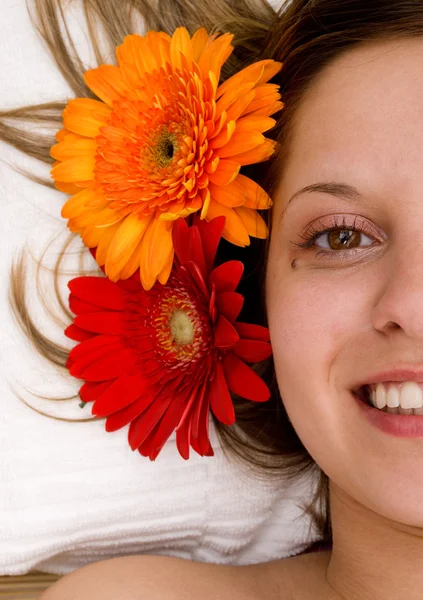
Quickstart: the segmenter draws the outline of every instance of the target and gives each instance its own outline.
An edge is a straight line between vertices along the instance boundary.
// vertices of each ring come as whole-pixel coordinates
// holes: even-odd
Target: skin
[[[408,600],[421,598],[423,589],[423,477],[423,439],[393,437],[368,424],[351,395],[351,390],[373,373],[400,366],[423,366],[423,196],[423,38],[367,45],[337,58],[315,81],[298,112],[290,155],[276,196],[266,288],[270,330],[279,388],[289,417],[307,450],[330,478],[331,508],[334,545],[322,584],[327,586],[325,597],[353,600]],[[340,225],[344,215],[348,227],[364,225],[366,232],[344,249],[337,249],[325,233],[315,240],[316,247],[307,250],[294,247],[310,224],[333,227],[332,214]],[[288,203],[291,196],[304,186],[326,181],[340,182],[357,187],[362,197],[360,202],[320,192],[304,193]],[[323,248],[331,252],[331,256],[316,256]]]
[[[423,587],[423,476],[423,438],[395,438],[376,429],[361,415],[350,391],[372,373],[402,365],[423,365],[423,199],[423,38],[366,44],[337,58],[317,76],[297,112],[292,146],[275,198],[266,289],[269,324],[279,387],[287,412],[305,447],[329,477],[334,550],[246,567],[225,567],[159,557],[135,557],[109,560],[86,567],[63,578],[42,596],[41,600],[81,600],[185,598],[263,600],[412,600],[421,598]],[[294,247],[311,224],[320,228],[319,219],[324,228],[365,227],[365,233],[355,235],[343,249],[333,249],[326,233],[317,238],[312,249]],[[360,202],[321,192],[303,193],[288,203],[292,195],[306,185],[333,181],[357,187],[361,195]],[[332,255],[316,256],[324,248]],[[124,587],[116,588],[116,581],[124,582]],[[346,226],[339,226],[345,216]]]

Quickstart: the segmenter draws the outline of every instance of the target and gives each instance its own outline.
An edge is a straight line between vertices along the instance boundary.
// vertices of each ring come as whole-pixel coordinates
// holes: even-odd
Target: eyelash
[[[312,249],[313,246],[316,239],[326,233],[330,233],[334,230],[345,230],[362,233],[366,235],[371,236],[370,232],[364,227],[356,227],[356,223],[357,217],[355,217],[353,226],[349,226],[346,222],[346,218],[342,217],[342,223],[338,223],[335,216],[331,227],[325,227],[317,230],[313,225],[307,230],[305,234],[301,234],[299,237],[305,241],[301,243],[292,243],[297,247],[303,249]],[[347,252],[355,252],[360,251],[358,247],[353,249],[337,250],[321,250],[317,252],[316,257],[322,255],[326,256],[330,254],[332,255]]]

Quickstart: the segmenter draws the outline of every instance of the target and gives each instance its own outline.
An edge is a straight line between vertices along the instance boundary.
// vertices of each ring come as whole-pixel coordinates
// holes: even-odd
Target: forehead
[[[373,42],[348,51],[324,68],[314,80],[296,113],[289,156],[284,173],[284,178],[288,185],[292,178],[304,185],[325,180],[345,181],[362,189],[371,184],[388,187],[391,191],[397,187],[407,185],[419,173],[423,184],[423,37],[385,42]]]

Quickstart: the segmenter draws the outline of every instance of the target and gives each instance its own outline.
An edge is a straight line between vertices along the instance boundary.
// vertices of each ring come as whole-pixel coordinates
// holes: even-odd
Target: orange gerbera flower
[[[172,235],[173,222],[200,210],[201,219],[210,220],[218,216],[227,217],[223,237],[239,246],[250,245],[250,236],[265,238],[269,231],[256,209],[268,209],[272,203],[266,192],[252,180],[240,174],[241,166],[266,160],[274,153],[276,142],[263,136],[276,122],[269,116],[283,107],[277,85],[267,83],[280,69],[283,64],[269,59],[254,63],[218,85],[222,66],[233,50],[231,34],[209,36],[204,28],[197,30],[191,38],[185,27],[179,27],[172,37],[163,32],[150,31],[145,36],[128,35],[116,51],[118,66],[104,65],[86,72],[84,78],[87,85],[100,99],[78,98],[69,101],[63,113],[63,128],[55,135],[58,143],[52,147],[51,154],[56,161],[51,172],[56,188],[72,195],[61,210],[70,230],[80,233],[86,246],[96,249],[96,260],[111,280],[128,279],[139,267],[142,286],[149,291],[157,280],[165,285],[171,271],[174,254]]]

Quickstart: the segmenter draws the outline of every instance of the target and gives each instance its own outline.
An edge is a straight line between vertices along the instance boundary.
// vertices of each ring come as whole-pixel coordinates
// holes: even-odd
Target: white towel
[[[215,458],[201,458],[194,452],[187,462],[178,455],[173,434],[154,463],[129,449],[126,428],[111,434],[104,431],[104,422],[70,423],[47,418],[28,408],[12,391],[10,384],[34,407],[66,418],[89,416],[89,404],[82,411],[77,401],[60,403],[37,400],[21,390],[23,386],[49,396],[63,397],[77,392],[79,383],[68,375],[62,375],[37,355],[16,325],[7,302],[9,268],[13,258],[26,242],[37,256],[53,235],[62,234],[47,256],[47,264],[53,264],[55,255],[67,233],[65,220],[59,217],[65,194],[41,186],[14,172],[7,162],[23,167],[47,177],[50,168],[2,144],[0,148],[0,317],[0,575],[22,574],[34,569],[63,575],[88,563],[116,556],[145,553],[175,556],[219,563],[242,564],[256,563],[297,554],[318,538],[299,506],[311,493],[309,480],[291,487],[266,484],[248,476],[224,457],[213,429],[211,435]],[[6,108],[55,99],[71,98],[71,94],[31,25],[26,11],[25,0],[2,0],[2,17],[0,23],[0,108]],[[63,327],[54,324],[42,308],[35,289],[35,277],[29,273],[28,297],[39,328],[51,338],[70,347],[72,343],[63,336]],[[52,280],[45,276],[43,293],[48,303],[55,302],[48,283]],[[81,27],[77,47],[89,51]],[[70,255],[66,264],[76,266],[76,257]],[[66,281],[61,280],[61,289],[66,299]],[[78,37],[78,26],[75,20],[73,32]],[[93,261],[87,251],[87,264]]]

